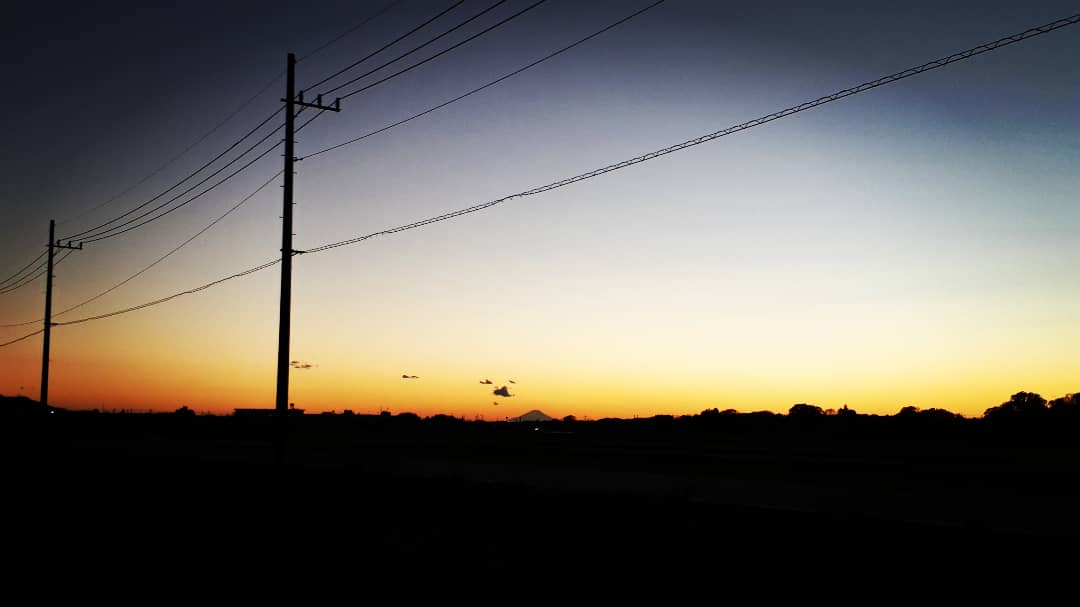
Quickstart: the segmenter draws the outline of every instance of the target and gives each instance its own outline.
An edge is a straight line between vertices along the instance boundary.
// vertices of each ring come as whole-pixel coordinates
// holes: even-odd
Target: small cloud
[[[295,369],[305,370],[313,368],[315,365],[297,360],[292,360],[294,361],[290,361],[290,366]]]
[[[415,375],[402,374],[404,375],[400,376],[403,378],[401,379],[418,379],[419,377]]]
[[[513,396],[510,392],[507,386],[501,386],[503,387],[496,388],[493,392],[494,395],[504,397],[511,397]]]
[[[494,383],[489,379],[484,379],[479,382],[481,384],[491,385]]]
[[[508,380],[510,384],[515,384],[517,383],[513,380],[512,379]]]
[[[499,404],[498,402],[494,402],[492,403],[494,406],[498,406]]]

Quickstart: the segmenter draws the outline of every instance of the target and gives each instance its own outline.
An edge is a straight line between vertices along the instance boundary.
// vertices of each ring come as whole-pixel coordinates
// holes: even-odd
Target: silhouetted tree
[[[1007,419],[1036,419],[1047,413],[1046,400],[1037,393],[1019,392],[1011,396],[1010,400],[998,406],[987,409],[983,414],[983,418],[996,420]]]
[[[804,403],[794,404],[789,410],[787,416],[800,419],[813,418],[824,416],[824,411],[821,407]]]
[[[1049,406],[1050,413],[1057,419],[1080,419],[1080,393],[1072,393],[1050,401]]]
[[[572,415],[567,415],[563,417],[562,421],[566,423],[571,423],[576,421],[576,417],[575,416],[571,414]]]
[[[461,421],[459,419],[449,415],[440,413],[429,417],[428,416],[427,420],[433,423],[442,424],[452,424]]]
[[[961,419],[961,416],[945,409],[937,408],[932,408],[918,412],[921,417],[944,421]]]
[[[842,417],[853,417],[857,416],[857,412],[853,409],[851,409],[845,404],[842,408],[836,411],[836,415]]]

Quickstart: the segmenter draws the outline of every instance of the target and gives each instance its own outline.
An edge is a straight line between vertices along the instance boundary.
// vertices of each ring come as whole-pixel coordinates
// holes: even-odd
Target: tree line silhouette
[[[707,408],[696,414],[678,415],[659,414],[647,417],[619,418],[600,418],[590,422],[569,414],[558,420],[534,422],[543,427],[591,424],[609,425],[620,422],[654,425],[688,424],[713,426],[728,423],[785,419],[798,425],[815,425],[834,423],[855,423],[859,420],[895,421],[905,425],[934,426],[956,426],[977,422],[997,426],[1013,426],[1026,427],[1061,424],[1070,426],[1080,422],[1080,391],[1049,400],[1034,392],[1019,391],[1001,404],[987,408],[979,418],[966,417],[942,408],[921,408],[913,405],[903,406],[894,415],[862,414],[845,404],[840,409],[829,409],[806,403],[793,404],[785,414],[766,410],[742,412],[732,408]],[[338,417],[377,418],[383,423],[414,425],[422,423],[446,426],[467,423],[486,423],[482,420],[474,420],[443,414],[422,417],[412,412],[391,413],[385,409],[376,415],[354,415],[350,409],[344,415],[326,412],[317,417]],[[42,413],[101,413],[96,409],[83,411],[44,406],[26,396],[11,397],[0,395],[0,415],[34,415]],[[185,405],[168,414],[172,417],[195,417],[195,412]],[[126,410],[119,414],[147,414],[151,411]]]

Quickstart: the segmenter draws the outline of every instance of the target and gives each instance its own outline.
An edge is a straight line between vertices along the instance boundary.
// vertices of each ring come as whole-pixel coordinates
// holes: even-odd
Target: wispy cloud
[[[494,383],[489,379],[484,379],[479,382],[481,384],[491,385]]]
[[[305,370],[313,368],[315,365],[305,362],[297,360],[292,360],[294,361],[290,361],[290,366],[295,369]]]
[[[418,379],[419,377],[420,376],[404,374],[400,377],[403,379]]]

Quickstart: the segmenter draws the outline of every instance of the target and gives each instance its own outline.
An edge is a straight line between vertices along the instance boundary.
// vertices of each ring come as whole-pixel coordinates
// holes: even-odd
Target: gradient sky
[[[1055,397],[1080,389],[1080,111],[1080,26],[1073,26],[966,61],[608,175],[453,220],[294,260],[292,358],[313,365],[293,372],[290,400],[306,410],[407,411],[502,419],[536,408],[556,416],[592,417],[695,413],[707,407],[784,411],[798,401],[888,415],[909,404],[977,415],[1021,389]],[[1069,2],[713,2],[670,0],[640,17],[499,85],[394,130],[297,164],[295,246],[307,249],[512,194],[698,136],[1077,12]],[[128,195],[86,214],[174,157],[284,70],[286,52],[307,54],[383,6],[385,2],[197,2],[72,3],[67,8],[25,2],[8,10],[8,79],[0,233],[0,274],[6,277],[40,253],[53,217],[62,236],[99,224],[151,197],[212,157],[280,105],[283,79],[199,145]],[[50,401],[58,406],[214,411],[274,405],[279,273],[277,267],[151,308],[53,331]],[[501,29],[366,93],[352,97],[297,136],[301,156],[422,111],[537,59],[650,3],[551,0]],[[281,244],[279,179],[199,239],[137,279],[56,322],[117,310],[196,286],[274,258]],[[54,309],[61,310],[114,285],[188,238],[282,168],[276,152],[205,197],[145,228],[85,247],[56,269]],[[452,2],[408,1],[297,65],[300,88],[364,56]],[[0,393],[38,396],[42,340],[37,337],[0,349]],[[41,317],[44,280],[0,297],[0,325]],[[486,7],[487,1],[469,0],[416,39]],[[481,21],[485,25],[529,3],[512,0]],[[0,343],[40,327],[0,328]],[[512,399],[491,395],[508,384]]]

